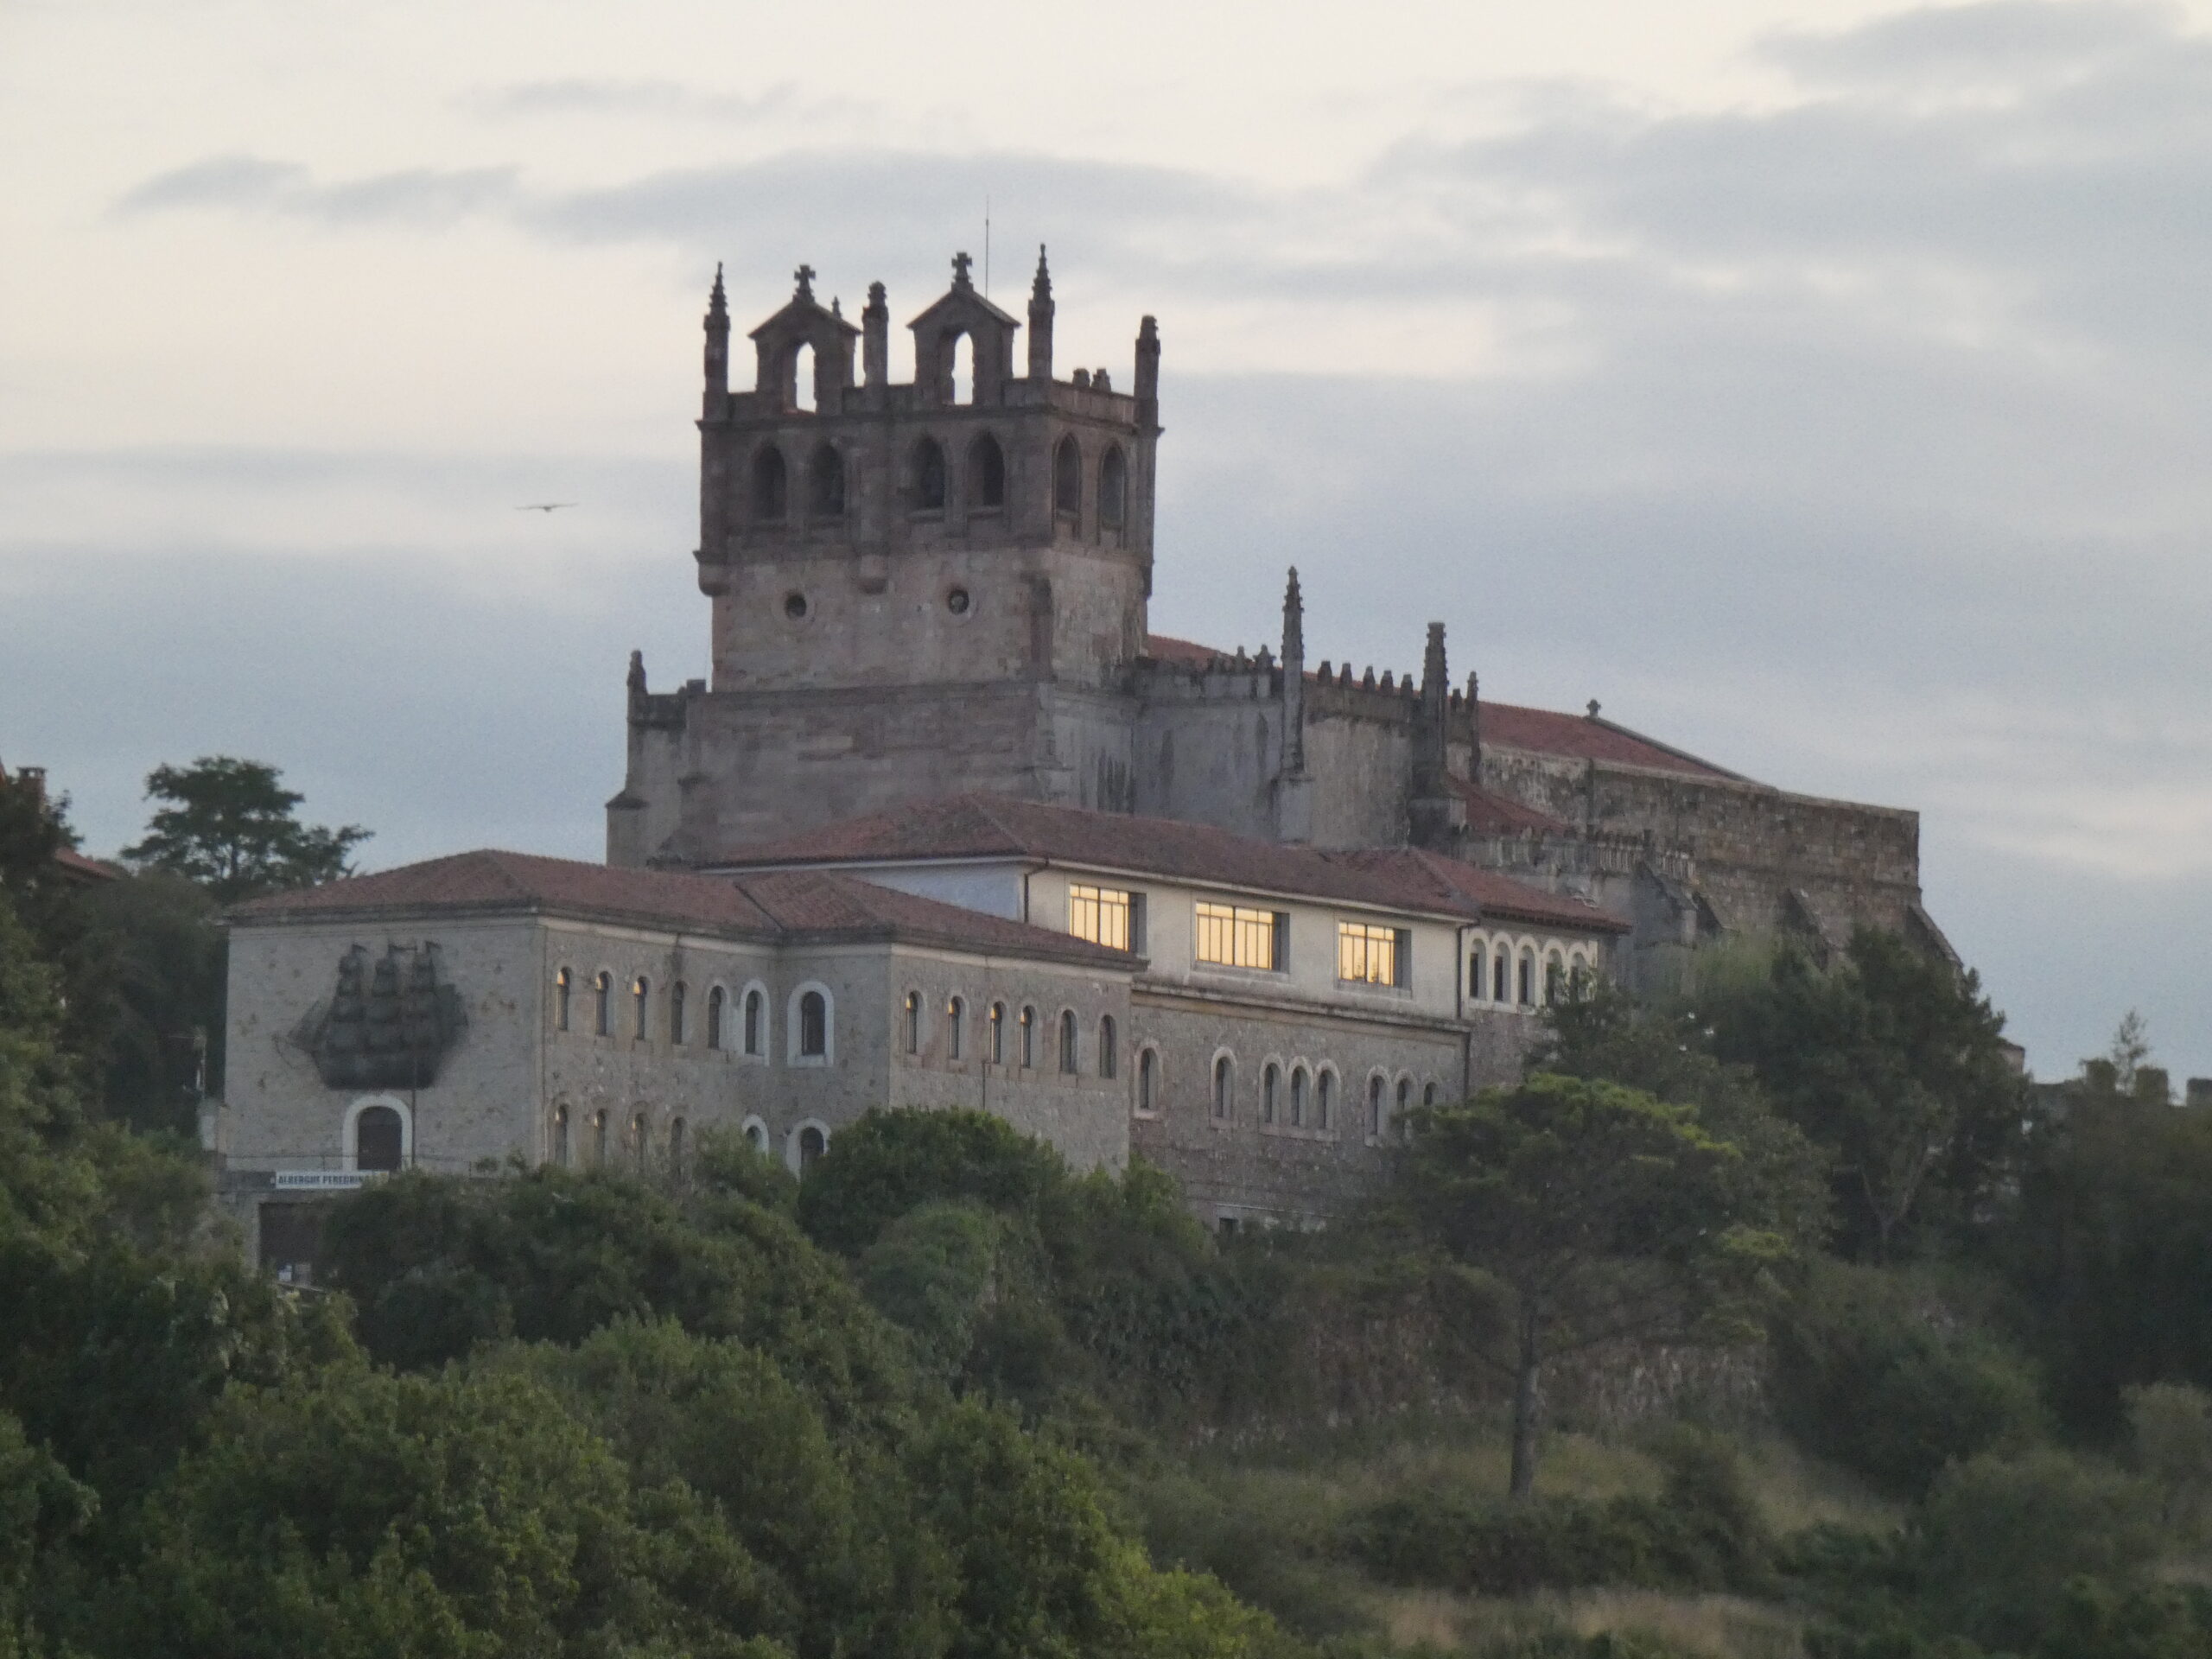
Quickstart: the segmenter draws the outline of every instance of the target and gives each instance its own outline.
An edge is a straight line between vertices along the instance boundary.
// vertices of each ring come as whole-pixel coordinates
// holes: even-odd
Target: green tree
[[[1695,1017],[1717,1058],[1750,1065],[1778,1110],[1831,1155],[1847,1248],[1883,1262],[1897,1252],[1908,1224],[1927,1217],[1955,1227],[1980,1219],[2013,1173],[2024,1110],[2024,1084],[2003,1043],[2003,1020],[1980,993],[1979,981],[1888,933],[1861,928],[1841,960],[1823,970],[1794,946],[1779,949],[1763,980],[1715,988],[1698,1000]]]
[[[334,829],[301,824],[295,815],[304,797],[282,786],[279,769],[263,763],[225,756],[206,756],[184,767],[158,766],[146,779],[148,798],[167,803],[152,815],[144,840],[124,850],[123,856],[137,868],[167,870],[197,883],[225,906],[272,891],[310,886],[347,874],[352,849],[372,834],[358,825]]]
[[[1491,1089],[1467,1103],[1418,1111],[1395,1193],[1421,1235],[1453,1262],[1488,1277],[1503,1295],[1508,1365],[1514,1383],[1510,1494],[1525,1497],[1535,1485],[1545,1367],[1561,1354],[1608,1343],[1745,1339],[1756,1330],[1750,1316],[1778,1289],[1777,1271],[1808,1246],[1820,1205],[1808,1202],[1810,1154],[1795,1137],[1773,1138],[1755,1150],[1718,1138],[1700,1122],[1698,1109],[1605,1082],[1539,1073],[1513,1090]]]

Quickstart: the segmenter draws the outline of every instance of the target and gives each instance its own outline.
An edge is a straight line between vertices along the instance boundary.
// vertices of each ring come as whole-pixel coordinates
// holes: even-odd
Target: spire
[[[709,317],[726,320],[728,314],[722,264],[718,261],[709,298]]]
[[[702,417],[712,421],[727,419],[728,404],[728,343],[730,327],[721,266],[718,262],[703,326],[705,336]]]
[[[867,386],[880,387],[886,384],[888,375],[888,334],[889,316],[885,283],[878,281],[871,283],[868,291],[868,302],[862,312],[862,345],[864,380]]]
[[[1303,654],[1302,629],[1302,595],[1296,568],[1293,565],[1289,569],[1282,609],[1282,657],[1287,664],[1295,659],[1302,664]]]
[[[1148,428],[1157,426],[1157,404],[1160,345],[1156,318],[1148,315],[1142,317],[1136,343],[1134,393],[1139,404],[1139,422]]]
[[[1030,380],[1047,383],[1052,378],[1054,305],[1044,244],[1039,245],[1039,257],[1028,308],[1027,369]]]
[[[1289,569],[1283,602],[1281,652],[1284,731],[1284,772],[1294,779],[1304,776],[1306,769],[1304,735],[1304,691],[1302,596],[1295,566]]]

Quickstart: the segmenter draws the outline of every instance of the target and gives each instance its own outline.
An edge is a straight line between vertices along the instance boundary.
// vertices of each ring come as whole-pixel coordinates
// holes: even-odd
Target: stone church
[[[893,381],[887,296],[874,283],[857,327],[816,298],[806,266],[789,302],[754,328],[751,385],[732,390],[728,302],[718,271],[706,313],[697,575],[711,603],[712,679],[655,693],[633,654],[628,683],[628,772],[607,810],[610,864],[713,868],[734,849],[921,798],[978,792],[1211,825],[1246,836],[1330,850],[1415,846],[1595,903],[1631,929],[1612,971],[1637,988],[1675,983],[1696,944],[1729,932],[1794,933],[1825,953],[1864,922],[1951,952],[1920,902],[1916,813],[1781,791],[1605,719],[1484,701],[1476,675],[1452,683],[1442,623],[1430,624],[1417,675],[1309,661],[1296,571],[1288,574],[1278,637],[1254,652],[1215,649],[1149,632],[1162,346],[1154,318],[1141,320],[1126,391],[1106,367],[1055,372],[1052,283],[1041,250],[1023,324],[977,291],[963,254],[950,288],[911,321],[913,378]],[[973,370],[957,385],[956,353],[965,346]]]
[[[391,1170],[607,1165],[680,1178],[701,1134],[735,1134],[801,1173],[868,1109],[967,1107],[1001,1116],[1086,1168],[1156,1163],[1210,1225],[1307,1224],[1342,1211],[1379,1170],[1408,1111],[1516,1077],[1548,1002],[1600,977],[1646,988],[1679,982],[1701,943],[1732,933],[1789,932],[1827,952],[1869,922],[1948,950],[1920,904],[1915,814],[1779,791],[1605,719],[1497,703],[1450,681],[1443,624],[1430,624],[1417,674],[1308,662],[1298,577],[1287,577],[1276,638],[1255,651],[1212,648],[1149,632],[1161,340],[1143,318],[1126,392],[1106,367],[1054,372],[1052,291],[1041,251],[1025,326],[976,290],[963,255],[949,289],[912,321],[913,379],[891,381],[888,299],[875,284],[856,326],[817,300],[804,265],[791,300],[755,329],[752,387],[731,390],[728,302],[718,272],[707,313],[697,581],[710,601],[712,678],[656,693],[632,656],[626,779],[608,806],[605,864],[476,850],[257,900],[232,912],[226,1080],[201,1126],[226,1197],[273,1268],[308,1272],[320,1205]]]

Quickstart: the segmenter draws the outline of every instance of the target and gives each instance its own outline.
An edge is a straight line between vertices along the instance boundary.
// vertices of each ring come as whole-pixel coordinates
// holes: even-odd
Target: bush
[[[2074,1578],[2098,1579],[2122,1592],[2139,1585],[2158,1557],[2160,1541],[2155,1496],[2144,1483],[2056,1450],[2041,1449],[2013,1459],[1987,1454],[1948,1470],[1937,1479],[1910,1528],[1905,1548],[1922,1587],[1921,1602],[1932,1628],[1960,1633],[1993,1648],[2023,1649],[2032,1644],[2055,1612],[2063,1587]]]
[[[1065,1185],[1069,1178],[1065,1163],[1051,1147],[1020,1133],[999,1118],[972,1111],[874,1111],[843,1130],[811,1170],[798,1192],[797,1213],[801,1228],[819,1245],[850,1257],[861,1254],[894,1221],[923,1204],[938,1200],[967,1200],[1001,1213],[1035,1216],[1048,1194]]]
[[[2024,1357],[1992,1335],[1974,1328],[1942,1330],[1907,1280],[1895,1273],[1827,1262],[1815,1270],[1802,1293],[1773,1325],[1773,1376],[1776,1411],[1784,1427],[1808,1450],[1849,1467],[1895,1496],[1916,1497],[1947,1465],[1986,1452],[2017,1452],[2042,1438],[2048,1428],[2037,1376]]]

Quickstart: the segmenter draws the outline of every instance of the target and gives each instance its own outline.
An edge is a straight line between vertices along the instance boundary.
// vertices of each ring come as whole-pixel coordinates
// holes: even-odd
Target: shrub
[[[2182,1541],[2202,1539],[2212,1505],[2212,1396],[2196,1388],[2177,1384],[2158,1384],[2127,1390],[2123,1397],[2130,1427],[2133,1465],[2159,1492],[2162,1522]]]
[[[1046,1196],[1069,1180],[1065,1165],[1055,1150],[993,1116],[975,1111],[874,1111],[840,1133],[799,1189],[796,1215],[805,1233],[823,1247],[851,1257],[868,1249],[891,1223],[925,1202],[965,1199],[1003,1213],[1034,1215]]]
[[[2036,1374],[2021,1355],[1986,1332],[1967,1327],[1947,1332],[1937,1325],[1904,1277],[1892,1273],[1827,1262],[1815,1270],[1801,1296],[1774,1323],[1773,1336],[1775,1405],[1783,1425],[1808,1449],[1846,1465],[1895,1495],[1916,1497],[1946,1465],[1988,1452],[2017,1452],[2044,1436],[2047,1425]]]

